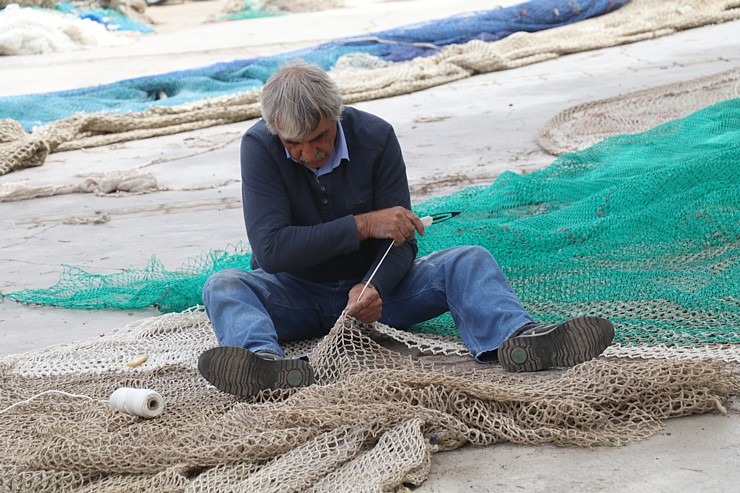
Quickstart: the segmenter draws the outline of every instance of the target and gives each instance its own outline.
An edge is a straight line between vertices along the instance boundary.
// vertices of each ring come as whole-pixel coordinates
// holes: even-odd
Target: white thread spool
[[[149,419],[157,417],[163,412],[164,400],[160,394],[152,390],[147,389],[119,388],[113,392],[109,400],[109,405],[111,409],[116,410],[132,415]]]

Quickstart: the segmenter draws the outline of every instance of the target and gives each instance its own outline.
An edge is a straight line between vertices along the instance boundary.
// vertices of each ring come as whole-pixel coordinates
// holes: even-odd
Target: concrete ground
[[[88,174],[136,170],[153,174],[161,191],[142,195],[101,196],[80,193],[0,203],[0,292],[9,293],[24,288],[46,288],[58,280],[64,263],[102,274],[118,272],[127,267],[143,268],[153,254],[172,270],[202,252],[246,241],[241,214],[238,154],[240,137],[251,121],[170,136],[50,155],[45,165],[0,177],[0,185],[19,181],[33,186],[75,184]],[[630,45],[581,53],[512,70],[482,75],[412,94],[354,105],[389,120],[395,126],[406,159],[414,204],[474,184],[491,183],[504,170],[524,172],[548,166],[555,159],[539,150],[535,133],[552,115],[575,104],[723,71],[740,65],[739,21],[695,29]],[[133,39],[127,47],[89,49],[81,52],[0,58],[0,94],[18,94],[74,88],[310,46],[328,39],[398,26],[469,10],[491,8],[496,4],[482,1],[454,2],[431,0],[346,2],[347,8],[315,13],[223,23],[195,23],[192,19],[218,12],[221,4],[212,1],[187,3],[150,7],[149,14],[160,21],[161,33]],[[431,476],[416,492],[548,491],[670,492],[680,490],[733,492],[740,473],[740,418],[735,407],[729,415],[708,415],[668,421],[665,430],[650,439],[623,447],[586,449],[504,444],[481,449],[470,447],[435,455]],[[137,319],[159,315],[154,309],[130,311],[94,311],[25,306],[6,301],[0,304],[0,356],[107,334]],[[93,225],[79,222],[108,213],[110,220]]]

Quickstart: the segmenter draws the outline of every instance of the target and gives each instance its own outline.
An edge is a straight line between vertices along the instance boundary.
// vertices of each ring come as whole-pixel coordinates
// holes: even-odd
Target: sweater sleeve
[[[383,152],[380,157],[373,176],[373,192],[374,210],[379,210],[400,205],[411,210],[410,195],[405,165],[400,146],[394,131],[390,126]],[[418,250],[416,239],[414,238],[400,246],[391,248],[372,281],[381,295],[393,289],[404,278],[414,261]],[[384,255],[392,240],[388,239],[377,241],[378,252],[375,260],[362,280],[366,282]]]

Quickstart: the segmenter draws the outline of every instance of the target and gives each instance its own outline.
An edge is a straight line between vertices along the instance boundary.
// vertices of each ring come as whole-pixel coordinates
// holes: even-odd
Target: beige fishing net
[[[0,119],[0,176],[16,170],[31,167],[42,165],[49,151],[49,145],[45,140],[36,138],[28,135],[19,123],[11,119]]]
[[[65,185],[35,185],[26,181],[15,181],[0,183],[0,202],[4,202],[75,193],[93,193],[97,195],[114,195],[119,193],[132,194],[140,194],[163,190],[158,186],[156,178],[152,174],[134,170],[126,170],[104,173],[92,173],[80,176],[79,182]]]
[[[18,5],[22,7],[41,7],[50,8],[54,6],[57,0],[0,0],[0,9],[4,9],[4,8],[14,4]]]
[[[585,103],[569,108],[550,119],[539,132],[538,141],[541,147],[550,154],[556,155],[584,149],[608,137],[617,135],[639,133],[671,120],[682,118],[698,110],[716,103],[740,97],[740,69],[735,68],[724,72],[696,79],[654,87],[649,89]]]
[[[717,361],[633,360],[602,358],[566,370],[526,374],[506,374],[496,365],[480,365],[467,356],[436,356],[409,349],[388,336],[394,331],[382,325],[367,326],[342,316],[326,338],[287,347],[290,355],[309,352],[317,377],[316,385],[292,391],[265,393],[251,401],[220,393],[197,374],[196,363],[200,352],[216,344],[205,314],[196,309],[132,323],[113,335],[71,345],[58,346],[0,359],[0,441],[0,492],[98,492],[143,491],[151,492],[294,491],[401,491],[405,485],[418,485],[429,475],[431,454],[469,444],[483,446],[503,442],[592,446],[621,444],[653,435],[667,418],[724,410],[724,402],[740,389],[740,380]],[[158,392],[164,397],[164,413],[150,420],[111,410],[104,401],[119,387],[148,388]],[[126,364],[141,354],[149,357],[143,365],[131,368]]]
[[[460,45],[450,45],[432,57],[391,64],[368,64],[356,70],[339,70],[335,75],[347,104],[356,102],[405,94],[483,73],[513,68],[555,58],[567,54],[640,41],[696,27],[740,18],[740,0],[707,1],[703,0],[680,0],[669,2],[661,0],[633,0],[623,7],[611,13],[564,26],[532,33],[518,32],[496,42],[473,41]],[[32,143],[45,146],[52,152],[77,149],[157,136],[251,119],[259,117],[258,90],[246,93],[169,108],[157,108],[117,115],[103,114],[80,114],[54,122],[33,132],[29,139],[7,136],[0,127],[0,163],[5,163],[0,174],[32,165],[18,149]]]

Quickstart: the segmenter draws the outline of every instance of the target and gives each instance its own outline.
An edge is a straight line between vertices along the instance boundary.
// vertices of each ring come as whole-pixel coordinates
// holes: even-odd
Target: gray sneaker
[[[528,372],[560,367],[569,367],[593,359],[602,353],[612,343],[614,336],[614,327],[608,320],[598,317],[580,317],[555,325],[539,325],[504,341],[498,349],[498,358],[504,370],[512,372]]]
[[[297,359],[284,359],[272,353],[255,353],[243,348],[235,346],[221,346],[212,348],[201,354],[198,363],[198,370],[203,377],[221,391],[240,396],[256,396],[261,390],[287,389],[311,385],[314,381],[314,372],[308,361]]]

